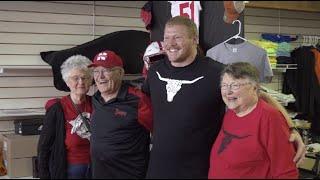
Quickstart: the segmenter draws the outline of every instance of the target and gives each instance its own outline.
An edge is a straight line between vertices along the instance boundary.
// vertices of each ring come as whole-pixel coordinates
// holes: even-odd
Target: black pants
[[[110,167],[108,164],[108,162],[95,158],[92,157],[92,178],[95,179],[111,179],[115,178],[115,174],[111,172]]]
[[[92,163],[92,178],[95,179],[144,179],[145,177],[145,173],[140,173],[143,172],[139,169],[140,168],[136,169],[138,167],[132,168],[130,168],[126,165],[125,165],[123,161],[116,159],[110,160],[102,160],[97,158],[91,157]]]

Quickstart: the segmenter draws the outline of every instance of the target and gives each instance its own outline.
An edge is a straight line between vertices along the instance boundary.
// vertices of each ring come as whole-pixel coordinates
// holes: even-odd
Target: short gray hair
[[[61,71],[62,77],[65,82],[68,80],[69,76],[71,70],[75,69],[79,69],[84,71],[88,73],[92,79],[92,69],[87,67],[92,63],[87,57],[80,55],[74,55],[70,57],[61,65]]]
[[[225,73],[226,74],[230,75],[236,79],[243,79],[247,78],[257,84],[259,84],[259,72],[257,68],[251,64],[247,62],[237,62],[229,64],[224,68],[224,69],[221,74],[221,79]]]

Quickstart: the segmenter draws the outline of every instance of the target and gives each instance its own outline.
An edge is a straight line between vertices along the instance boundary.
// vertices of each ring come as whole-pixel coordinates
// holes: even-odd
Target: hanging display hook
[[[248,40],[240,36],[241,32],[241,21],[240,20],[236,20],[232,22],[232,24],[236,23],[237,21],[239,25],[238,28],[238,33],[235,35],[224,41],[223,43],[225,43],[232,39],[238,39],[239,38],[245,41],[246,41]]]
[[[241,21],[240,20],[236,20],[231,23],[234,24],[236,22],[238,22],[239,26],[238,27],[238,34],[237,32],[236,37],[240,37],[239,36],[241,32]]]

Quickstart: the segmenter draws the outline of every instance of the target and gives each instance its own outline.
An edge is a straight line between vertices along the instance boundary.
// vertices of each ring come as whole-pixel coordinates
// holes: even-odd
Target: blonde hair
[[[190,38],[192,38],[196,37],[198,39],[199,36],[198,33],[197,27],[195,23],[190,19],[184,16],[176,16],[167,21],[167,22],[165,26],[167,27],[168,26],[181,25],[187,27],[188,34]]]
[[[262,91],[259,92],[259,97],[261,98],[269,104],[279,110],[285,118],[289,127],[294,127],[294,124],[287,111],[278,101],[267,93]]]

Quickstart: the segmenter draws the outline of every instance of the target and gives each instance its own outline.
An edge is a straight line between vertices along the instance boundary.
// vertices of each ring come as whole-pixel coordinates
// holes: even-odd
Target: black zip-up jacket
[[[43,127],[40,136],[38,144],[38,161],[39,179],[67,179],[67,165],[65,143],[64,144],[65,136],[65,129],[64,124],[65,120],[63,110],[60,102],[56,102],[56,103],[52,105],[49,109],[47,109],[43,124]]]
[[[117,97],[106,102],[103,100],[99,91],[93,96],[92,101],[94,107],[91,124],[92,132],[90,143],[93,172],[93,178],[97,178],[116,179],[120,178],[125,179],[141,179],[145,177],[148,163],[149,153],[149,145],[150,139],[148,130],[150,126],[151,118],[150,104],[143,93],[136,88],[122,84]]]

